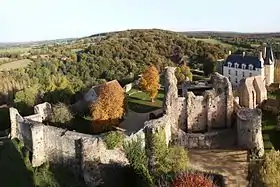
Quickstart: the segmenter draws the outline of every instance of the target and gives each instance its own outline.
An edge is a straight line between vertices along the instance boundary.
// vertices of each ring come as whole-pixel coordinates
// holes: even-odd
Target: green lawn
[[[129,95],[128,98],[128,105],[130,109],[136,112],[141,113],[145,113],[158,109],[162,108],[162,103],[164,96],[164,91],[160,89],[156,99],[152,103],[151,100],[147,94],[143,92],[136,89],[133,89],[128,93],[132,95]]]
[[[265,149],[268,150],[272,148],[273,146],[276,150],[280,149],[280,132],[278,131],[276,131],[276,116],[271,114],[272,113],[264,112],[263,111],[262,126],[263,136]]]
[[[69,187],[73,187],[86,186],[82,180],[78,178],[72,173],[67,169],[60,167],[52,168],[46,164],[37,168],[32,168],[31,164],[29,160],[29,156],[28,152],[24,149],[22,144],[15,140],[5,140],[3,146],[0,145],[0,186],[7,187]]]
[[[225,43],[222,42],[216,39],[208,38],[193,38],[194,40],[201,41],[213,44],[220,44],[227,48],[232,48],[233,46],[229,44]]]

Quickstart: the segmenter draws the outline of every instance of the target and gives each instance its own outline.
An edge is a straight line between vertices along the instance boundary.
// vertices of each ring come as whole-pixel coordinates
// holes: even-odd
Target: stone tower
[[[266,81],[266,85],[269,85],[274,82],[274,68],[275,62],[273,54],[272,47],[265,47],[264,50],[264,54],[263,52],[264,58],[264,72]]]
[[[241,108],[237,113],[237,142],[239,147],[252,150],[260,157],[264,155],[264,146],[262,134],[262,123],[261,125],[262,114],[261,110],[257,108],[253,109],[245,108]]]

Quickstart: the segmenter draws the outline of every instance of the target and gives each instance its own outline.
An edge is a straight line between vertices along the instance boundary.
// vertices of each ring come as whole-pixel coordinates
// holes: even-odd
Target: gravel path
[[[233,150],[235,149],[227,150],[212,149],[208,150],[189,150],[190,163],[195,166],[208,170],[215,171],[225,176],[227,187],[247,187],[249,183],[247,179],[248,172],[247,151],[239,150]]]

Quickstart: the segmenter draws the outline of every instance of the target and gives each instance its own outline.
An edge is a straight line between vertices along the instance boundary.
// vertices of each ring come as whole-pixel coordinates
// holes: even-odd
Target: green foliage
[[[176,68],[176,70],[175,74],[177,79],[178,84],[180,84],[186,80],[188,78],[191,82],[192,80],[192,74],[189,67],[184,65],[182,66],[180,66]]]
[[[176,146],[172,146],[168,147],[166,143],[166,137],[165,132],[164,130],[160,130],[159,132],[154,134],[152,139],[153,143],[152,143],[154,151],[155,161],[156,165],[155,166],[155,174],[157,178],[163,174],[167,174],[171,172],[179,172],[186,171],[186,170],[188,166],[188,159],[187,152],[184,147]]]
[[[265,154],[264,161],[260,171],[262,181],[268,186],[272,187],[276,187],[279,186],[280,180],[280,152],[275,150],[271,150]]]
[[[112,131],[110,132],[109,132],[105,135],[104,140],[106,144],[108,149],[113,149],[118,146],[122,146],[123,145],[124,135],[123,133],[116,131]]]
[[[57,168],[52,167],[47,163],[39,167],[33,168],[31,163],[29,159],[29,152],[24,148],[23,143],[19,142],[15,139],[11,141],[11,140],[4,141],[4,143],[1,147],[0,171],[1,181],[1,186],[14,187],[21,186],[32,187],[30,186],[47,187],[59,187],[63,186],[76,187],[81,187],[86,186],[84,181],[71,172],[69,169],[61,166],[55,167]]]
[[[152,177],[149,172],[148,167],[148,162],[144,147],[142,145],[142,141],[141,137],[137,137],[137,139],[130,142],[125,142],[124,145],[123,145],[126,156],[131,166],[136,172],[138,174],[143,177],[143,179],[147,182],[145,183],[152,184],[153,182]]]
[[[51,122],[57,125],[62,126],[66,126],[70,125],[71,120],[73,120],[73,115],[70,110],[68,106],[63,103],[58,103],[52,107],[52,111]]]
[[[39,86],[35,85],[34,86],[26,88],[23,89],[23,90],[16,92],[14,102],[16,106],[22,114],[28,114],[32,113],[33,109],[32,109],[35,104],[37,103],[38,95],[38,87]]]

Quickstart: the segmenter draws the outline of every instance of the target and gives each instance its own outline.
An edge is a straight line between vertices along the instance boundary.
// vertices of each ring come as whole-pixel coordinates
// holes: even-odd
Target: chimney
[[[263,55],[262,51],[260,51],[259,56],[259,60],[262,61],[263,59]]]
[[[231,50],[229,50],[228,55],[231,55],[232,51],[231,53]]]
[[[245,56],[245,52],[243,52],[242,56],[244,57]]]

